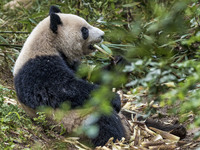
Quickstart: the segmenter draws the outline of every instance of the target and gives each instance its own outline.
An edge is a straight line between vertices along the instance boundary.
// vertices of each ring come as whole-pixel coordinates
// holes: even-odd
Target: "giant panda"
[[[60,11],[58,7],[54,6],[51,6],[48,16],[37,25],[29,36],[24,45],[16,61],[14,68],[14,84],[18,99],[24,109],[31,117],[35,117],[37,108],[41,106],[47,106],[57,110],[63,102],[69,102],[72,113],[65,117],[64,123],[68,131],[78,123],[84,122],[74,115],[76,108],[81,108],[84,104],[91,96],[91,92],[98,88],[98,85],[90,83],[83,79],[79,78],[75,75],[77,67],[79,64],[82,56],[91,53],[94,49],[93,45],[102,41],[104,35],[103,31],[89,24],[81,17],[71,14],[65,14]],[[96,123],[99,128],[98,136],[90,138],[90,140],[94,146],[102,146],[112,137],[119,140],[126,136],[126,132],[118,113],[121,107],[120,97],[116,94],[114,98],[111,101],[111,105],[113,109],[112,113],[109,115],[102,115]],[[72,116],[75,116],[76,120],[72,121]]]

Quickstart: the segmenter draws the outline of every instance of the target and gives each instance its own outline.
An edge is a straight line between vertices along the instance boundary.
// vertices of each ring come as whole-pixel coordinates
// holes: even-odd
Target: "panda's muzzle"
[[[89,44],[88,48],[89,50],[94,51],[95,49],[94,44],[97,44],[103,41],[104,35],[105,33],[101,30],[95,27],[91,27],[93,28],[89,30]]]
[[[104,37],[103,35],[98,38],[97,39],[97,40],[92,42],[88,47],[90,50],[94,51],[95,49],[94,44],[97,44],[102,42]]]

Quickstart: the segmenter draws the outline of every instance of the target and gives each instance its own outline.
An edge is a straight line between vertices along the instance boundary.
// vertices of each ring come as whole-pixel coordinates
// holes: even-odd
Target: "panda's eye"
[[[83,39],[86,40],[87,39],[89,35],[89,31],[86,27],[82,27],[81,30]]]

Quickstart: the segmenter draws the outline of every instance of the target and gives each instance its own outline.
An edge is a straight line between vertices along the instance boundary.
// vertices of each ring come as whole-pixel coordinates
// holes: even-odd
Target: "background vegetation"
[[[14,63],[19,53],[24,42],[32,30],[43,18],[47,17],[50,5],[56,5],[60,7],[62,12],[76,14],[84,18],[90,23],[104,30],[106,34],[105,40],[100,46],[111,55],[115,56],[120,55],[128,61],[115,71],[96,73],[94,70],[104,66],[112,62],[109,57],[98,52],[86,57],[83,62],[90,69],[79,73],[90,72],[87,75],[88,80],[94,80],[99,77],[103,84],[102,88],[95,94],[95,105],[99,106],[98,109],[100,113],[104,113],[110,110],[105,103],[107,98],[110,93],[109,89],[115,87],[136,96],[138,92],[145,91],[147,96],[146,99],[149,102],[153,100],[157,103],[160,102],[161,106],[173,105],[171,111],[178,116],[184,121],[194,115],[194,122],[187,127],[200,126],[200,92],[199,88],[200,72],[199,46],[200,38],[200,9],[198,0],[173,0],[169,1],[159,0],[126,0],[122,1],[118,0],[103,0],[99,1],[91,0],[51,0],[35,1],[28,7],[21,7],[13,9],[7,8],[3,8],[10,0],[4,0],[0,2],[0,98],[0,147],[9,149],[16,148],[16,143],[23,143],[19,146],[31,145],[30,141],[35,141],[29,137],[31,133],[36,137],[42,136],[39,131],[24,114],[23,110],[11,104],[5,103],[7,99],[16,99],[12,83],[12,71]],[[146,110],[146,115],[155,111],[150,108]],[[143,99],[141,97],[137,97],[138,103]],[[37,130],[34,132],[29,129]],[[44,120],[44,118],[39,119]]]

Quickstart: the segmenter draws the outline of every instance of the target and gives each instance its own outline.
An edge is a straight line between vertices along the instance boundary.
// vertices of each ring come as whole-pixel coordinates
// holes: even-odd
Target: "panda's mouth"
[[[103,39],[93,42],[91,42],[88,47],[89,50],[94,51],[96,50],[95,45],[98,44],[102,43],[103,41]]]
[[[95,45],[98,44],[99,44],[103,42],[103,38],[101,37],[96,40],[89,42],[88,47],[89,50],[93,52],[93,51],[97,50],[96,49]]]
[[[88,48],[93,51],[95,50],[94,44],[90,44]]]

